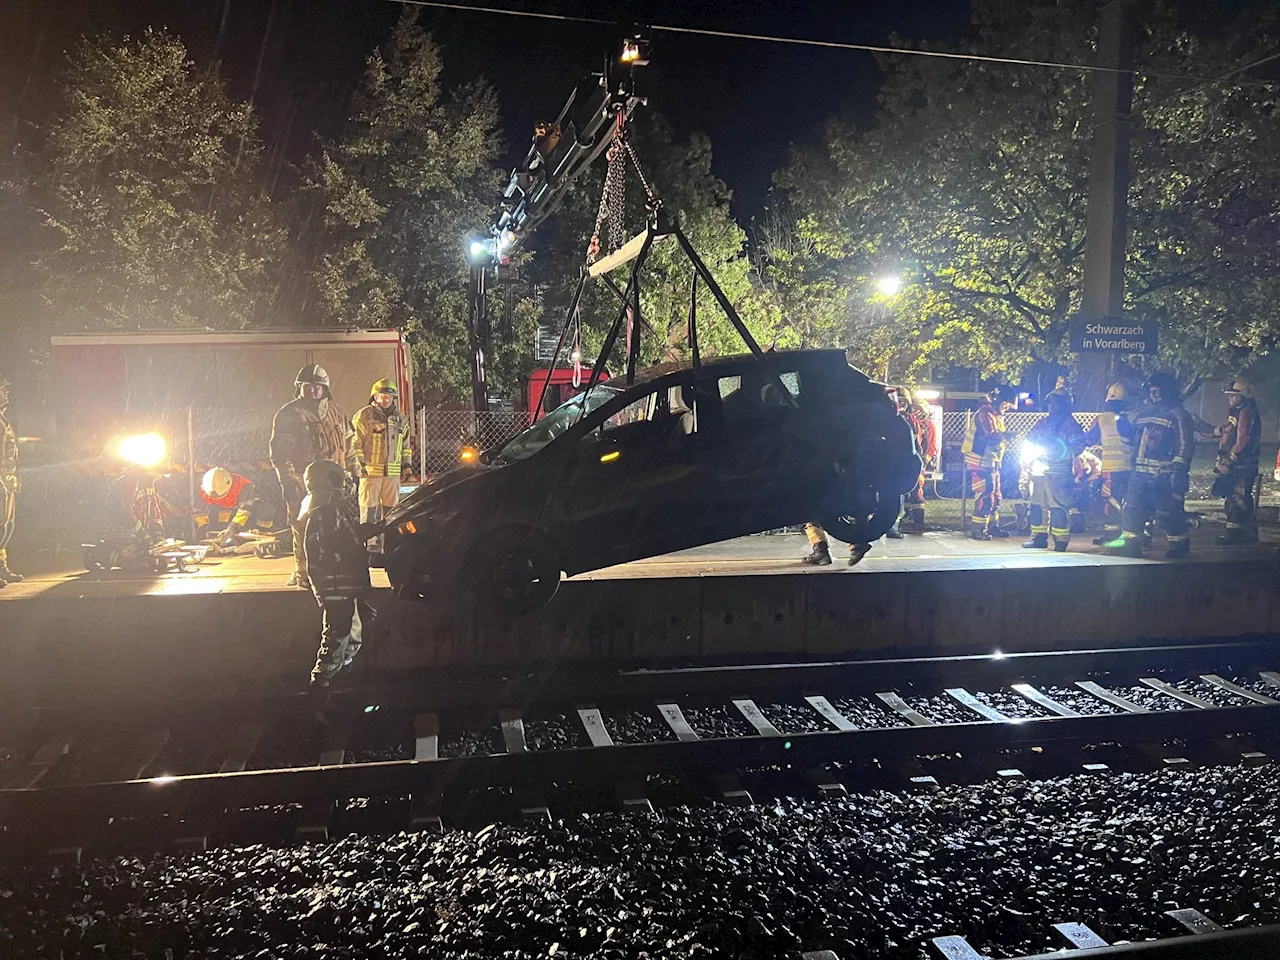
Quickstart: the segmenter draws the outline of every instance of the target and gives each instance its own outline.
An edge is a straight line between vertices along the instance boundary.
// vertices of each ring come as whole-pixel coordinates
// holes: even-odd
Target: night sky
[[[67,51],[83,33],[138,34],[148,26],[166,27],[182,39],[197,63],[220,58],[233,95],[245,99],[255,92],[268,157],[283,169],[304,159],[314,138],[338,135],[346,101],[361,76],[365,56],[388,36],[402,7],[385,0],[0,0],[0,131],[28,142],[38,136],[38,126],[57,103],[52,83]],[[644,86],[654,108],[668,117],[681,135],[700,129],[712,136],[715,172],[734,190],[736,213],[746,219],[759,211],[774,171],[785,162],[790,144],[816,139],[832,115],[867,122],[874,109],[878,72],[871,55],[744,41],[658,34]],[[443,46],[448,84],[486,76],[498,90],[509,164],[526,150],[534,120],[554,117],[578,79],[596,68],[623,29],[453,11],[421,10],[420,19]],[[620,22],[648,22],[882,44],[895,32],[912,43],[956,40],[968,31],[969,0],[852,0],[709,3],[690,0],[506,4]]]

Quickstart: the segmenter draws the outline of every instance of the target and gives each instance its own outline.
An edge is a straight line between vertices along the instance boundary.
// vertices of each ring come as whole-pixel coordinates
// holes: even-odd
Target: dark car
[[[846,542],[869,542],[882,536],[898,516],[900,494],[913,489],[921,468],[910,430],[883,387],[849,365],[840,350],[802,350],[711,359],[696,370],[687,364],[666,364],[641,372],[631,388],[612,380],[570,400],[500,448],[485,451],[475,466],[457,468],[415,491],[388,518],[387,573],[400,596],[419,597],[429,586],[466,588],[493,611],[513,616],[539,608],[553,596],[564,571],[567,575],[813,520]]]

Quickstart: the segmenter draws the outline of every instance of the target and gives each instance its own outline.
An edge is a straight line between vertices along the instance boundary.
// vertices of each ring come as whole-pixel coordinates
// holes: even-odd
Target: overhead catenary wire
[[[1025,66],[1096,73],[1117,73],[1202,84],[1220,83],[1222,78],[1201,77],[1150,71],[1134,68],[1115,68],[1101,65],[937,50],[930,50],[794,37],[649,23],[645,24],[649,31],[752,41],[881,54],[909,56],[1016,66]],[[407,6],[481,13],[613,27],[617,26],[616,21],[597,18],[434,0],[383,0]],[[1258,80],[1250,83],[1270,85],[1271,81]],[[1259,64],[1253,64],[1233,74],[1241,72]]]

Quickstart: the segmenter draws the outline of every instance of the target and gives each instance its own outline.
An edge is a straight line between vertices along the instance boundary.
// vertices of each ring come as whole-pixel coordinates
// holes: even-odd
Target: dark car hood
[[[460,466],[434,477],[400,502],[385,519],[388,525],[398,524],[408,517],[418,514],[433,501],[462,484],[475,480],[500,468],[506,464],[481,464],[473,466]]]

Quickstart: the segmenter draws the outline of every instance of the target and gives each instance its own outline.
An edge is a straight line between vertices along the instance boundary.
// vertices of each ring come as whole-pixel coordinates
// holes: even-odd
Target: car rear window
[[[772,410],[789,409],[788,401],[779,389],[776,381],[762,372],[720,377],[717,382],[717,389],[722,402],[725,420],[731,422],[757,418]],[[793,398],[799,398],[801,391],[800,375],[797,370],[780,372],[779,379]]]

